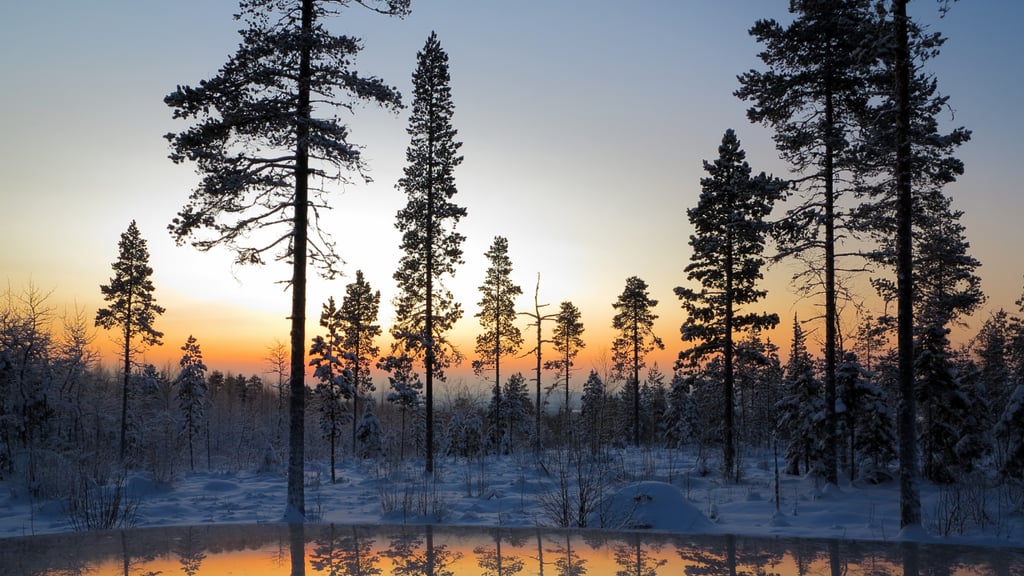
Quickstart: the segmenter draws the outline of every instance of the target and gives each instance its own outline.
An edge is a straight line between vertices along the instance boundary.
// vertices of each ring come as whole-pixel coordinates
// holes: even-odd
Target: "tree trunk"
[[[537,322],[537,334],[536,365],[535,369],[536,377],[536,395],[535,418],[535,452],[539,453],[542,446],[541,431],[541,398],[542,342],[542,329],[540,307],[538,302],[539,284],[539,273],[538,278],[537,287],[535,291],[535,311]]]
[[[131,320],[130,315],[126,320],[126,324],[124,336],[125,340],[124,347],[124,365],[121,412],[120,443],[120,459],[122,464],[125,462],[127,442],[126,438],[128,425],[127,420],[128,395],[131,363],[131,351],[130,347],[131,333]],[[131,304],[131,300],[129,296],[129,311]]]
[[[360,382],[360,368],[359,361],[360,353],[359,340],[360,336],[357,332],[354,366],[353,406],[352,417],[352,452],[354,456],[357,452],[357,441],[356,443],[358,420],[358,402]]]
[[[434,469],[433,455],[434,437],[433,406],[433,387],[434,353],[432,296],[432,273],[431,269],[433,265],[432,246],[428,251],[426,268],[427,272],[427,289],[426,300],[425,339],[426,352],[425,357],[425,418],[426,422],[425,439],[425,473],[432,476]],[[432,199],[429,203],[428,228],[428,242],[432,244],[433,224],[433,210]]]
[[[723,366],[724,374],[723,390],[724,398],[724,444],[723,465],[725,478],[734,480],[738,479],[738,472],[734,473],[736,454],[734,412],[734,354],[733,331],[734,318],[733,301],[733,240],[730,228],[727,232],[727,249],[725,267],[725,304]]]
[[[334,430],[334,426],[332,424],[332,430],[329,436],[330,446],[330,456],[331,478],[331,483],[336,484],[336,434]]]
[[[633,338],[633,428],[634,443],[635,447],[640,447],[640,430],[639,407],[639,345],[639,333],[637,317],[639,313],[634,309]]]
[[[898,374],[900,397],[898,413],[900,488],[900,513],[901,527],[921,524],[921,505],[917,482],[916,402],[914,395],[913,304],[912,265],[912,200],[910,126],[910,90],[909,86],[911,71],[906,5],[909,0],[892,0],[895,34],[895,80],[897,113],[896,134],[896,167],[897,219],[896,243],[897,297],[898,318],[897,333],[898,355]]]
[[[492,439],[495,449],[501,452],[500,446],[502,441],[500,428],[501,402],[500,377],[501,333],[500,294],[500,287],[495,286],[495,328],[494,355],[495,369],[494,400],[495,410],[493,426]]]
[[[308,124],[302,121],[310,118],[310,49],[307,44],[301,49],[298,85],[299,97],[296,156],[294,220],[292,258],[293,264],[291,328],[291,348],[289,454],[286,519],[290,521],[303,521],[305,517],[304,494],[304,478],[305,334],[306,266],[308,212]],[[305,35],[313,32],[313,0],[302,0],[302,30]]]
[[[826,128],[824,167],[824,193],[825,263],[825,407],[826,411],[825,466],[826,483],[838,484],[838,452],[836,402],[836,375],[837,361],[836,354],[837,300],[835,278],[835,180],[833,135],[835,131],[834,122],[834,104],[831,86],[826,86],[825,102]]]

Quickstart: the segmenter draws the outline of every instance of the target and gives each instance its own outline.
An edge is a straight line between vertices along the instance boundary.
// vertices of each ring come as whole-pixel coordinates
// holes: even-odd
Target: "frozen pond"
[[[661,575],[837,575],[841,574],[957,576],[978,575],[1018,576],[1024,573],[1024,549],[969,547],[925,544],[680,535],[646,532],[566,531],[539,529],[501,529],[412,526],[262,525],[215,525],[53,535],[0,539],[0,572],[6,576],[81,575],[202,576],[243,575],[382,575],[490,576],[537,575],[574,576],[593,575],[652,576]]]

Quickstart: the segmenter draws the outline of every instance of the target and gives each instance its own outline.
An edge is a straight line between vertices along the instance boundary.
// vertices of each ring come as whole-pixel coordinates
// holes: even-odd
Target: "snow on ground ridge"
[[[607,480],[595,489],[601,494],[587,519],[587,528],[638,529],[684,533],[728,533],[751,536],[834,538],[883,541],[899,539],[1024,548],[1024,516],[1019,508],[991,509],[991,523],[981,526],[965,523],[962,533],[940,534],[939,525],[956,526],[949,516],[950,489],[922,484],[923,529],[900,532],[898,480],[876,485],[844,482],[837,486],[826,485],[814,477],[781,476],[780,503],[776,511],[773,472],[762,462],[745,466],[740,484],[728,483],[713,475],[698,476],[695,458],[674,453],[626,449],[618,452]],[[424,477],[420,462],[391,463],[343,461],[336,470],[337,483],[332,484],[326,466],[316,462],[307,468],[306,497],[307,518],[312,522],[343,524],[443,524],[465,526],[559,526],[551,511],[557,499],[556,475],[535,463],[531,454],[489,456],[477,461],[438,459],[436,482]],[[137,505],[135,526],[196,525],[215,523],[268,523],[282,520],[287,480],[282,472],[186,472],[169,484],[162,484],[139,472],[128,477],[128,498]],[[32,501],[23,490],[5,479],[0,486],[0,537],[71,531],[62,501]],[[989,506],[1022,501],[1008,496],[988,499]]]

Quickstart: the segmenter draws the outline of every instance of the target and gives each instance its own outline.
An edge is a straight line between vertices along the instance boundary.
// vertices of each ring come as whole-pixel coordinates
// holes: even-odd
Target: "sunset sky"
[[[532,310],[535,281],[540,274],[540,301],[553,313],[562,300],[573,300],[582,311],[588,346],[579,363],[581,382],[589,368],[603,370],[610,355],[612,306],[630,275],[643,278],[658,301],[656,331],[668,348],[656,359],[665,373],[683,345],[678,336],[683,313],[672,289],[686,282],[683,269],[689,260],[687,209],[697,202],[702,159],[713,159],[725,128],[735,128],[753,168],[788,176],[766,130],[745,120],[745,103],[732,96],[739,73],[761,66],[748,29],[757,18],[788,19],[786,0],[541,1],[413,0],[413,14],[402,21],[351,8],[330,22],[331,29],[364,38],[356,69],[381,77],[408,97],[416,54],[433,29],[450,57],[455,118],[465,160],[456,174],[459,203],[469,211],[458,230],[467,236],[464,264],[450,285],[466,312],[452,339],[468,355],[480,326],[474,315],[487,262],[483,256],[496,234],[508,237],[515,280],[523,289],[519,310]],[[197,181],[192,165],[173,165],[163,134],[187,128],[161,100],[179,84],[194,84],[212,76],[238,45],[235,0],[95,0],[0,3],[0,176],[0,277],[15,294],[31,283],[47,293],[58,314],[78,306],[91,319],[102,302],[99,286],[109,281],[120,235],[134,218],[149,244],[157,301],[167,309],[155,326],[165,332],[164,346],[147,351],[145,361],[175,366],[188,335],[197,337],[209,368],[249,374],[267,372],[266,348],[288,338],[289,296],[278,282],[290,275],[281,262],[260,269],[232,267],[229,253],[175,246],[166,229]],[[945,19],[938,19],[936,1],[916,0],[911,9],[949,38],[940,57],[929,65],[953,107],[943,121],[972,129],[974,139],[959,151],[968,173],[948,190],[961,210],[989,300],[968,331],[972,333],[992,310],[1012,307],[1024,284],[1024,196],[1019,192],[1024,70],[1023,3],[1016,0],[958,1]],[[331,294],[339,301],[358,268],[382,295],[381,323],[386,330],[392,319],[393,274],[400,256],[394,219],[406,196],[394,188],[405,162],[407,114],[358,107],[351,119],[353,141],[363,144],[374,182],[339,188],[328,223],[348,276],[332,282],[313,281],[308,297],[309,338],[317,333],[320,305]],[[792,270],[783,264],[767,272],[765,309],[779,313],[784,325],[772,338],[786,349],[792,313],[801,309],[788,282]],[[105,332],[96,337],[108,367],[117,364]],[[476,385],[467,363],[452,378]]]

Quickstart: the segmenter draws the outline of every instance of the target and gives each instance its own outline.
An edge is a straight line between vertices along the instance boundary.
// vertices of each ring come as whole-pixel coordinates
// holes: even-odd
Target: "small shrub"
[[[123,470],[108,483],[100,483],[85,473],[81,473],[66,502],[65,513],[72,528],[77,531],[94,530],[104,530],[118,528],[132,528],[136,525],[138,510],[138,499],[128,496],[127,487],[127,474]]]

